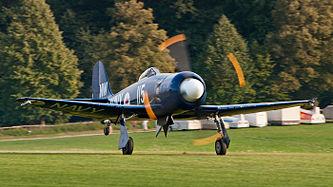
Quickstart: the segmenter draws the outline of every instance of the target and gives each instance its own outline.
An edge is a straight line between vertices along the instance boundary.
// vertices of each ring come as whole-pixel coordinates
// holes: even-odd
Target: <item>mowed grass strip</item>
[[[326,123],[328,124],[314,125],[288,126],[273,126],[261,128],[231,129],[228,131],[231,139],[231,143],[228,152],[270,152],[303,153],[333,153],[333,123]],[[0,142],[0,151],[6,150],[10,151],[17,150],[41,150],[68,151],[72,150],[77,151],[82,150],[89,151],[117,151],[119,134],[114,134],[107,136],[102,135],[96,136],[78,137],[57,139],[35,140],[4,142]],[[215,135],[216,131],[203,130],[201,131],[176,131],[170,132],[167,138],[161,133],[159,137],[155,138],[155,132],[139,133],[131,133],[130,135],[134,140],[134,151],[143,151],[154,152],[158,151],[208,152],[214,152],[214,143],[203,146],[194,146],[191,140]]]
[[[216,131],[178,131],[170,132],[168,138],[161,136],[155,138],[153,133],[136,133],[130,134],[134,139],[135,143],[134,154],[130,156],[120,155],[121,151],[117,151],[117,147],[119,135],[80,137],[43,140],[37,140],[6,142],[0,142],[0,151],[4,152],[17,151],[42,151],[46,152],[50,151],[69,152],[64,154],[16,153],[0,153],[0,186],[139,186],[218,186],[222,185],[237,186],[333,186],[333,124],[323,124],[321,125],[311,125],[241,129],[229,130],[232,142],[228,151],[228,156],[223,157],[214,155],[214,143],[203,146],[192,146],[192,139],[201,138],[213,135]],[[80,155],[76,152],[85,152]],[[113,151],[109,155],[108,151]]]
[[[229,186],[333,186],[332,171],[332,154],[306,155],[292,155],[288,154],[284,155],[272,153],[265,155],[244,153],[240,155],[232,155],[225,157],[210,155],[136,155],[131,156],[99,154],[0,154],[0,176],[1,186],[112,186],[218,186],[222,185]]]

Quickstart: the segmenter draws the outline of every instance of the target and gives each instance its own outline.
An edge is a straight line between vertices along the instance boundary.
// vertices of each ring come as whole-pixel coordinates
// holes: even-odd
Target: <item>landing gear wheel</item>
[[[133,151],[134,146],[134,142],[132,138],[133,137],[129,137],[129,139],[127,143],[125,148],[122,148],[123,155],[131,155]]]
[[[110,134],[110,126],[105,126],[104,129],[104,135],[106,136]]]
[[[217,155],[226,155],[227,150],[227,146],[225,142],[221,139],[216,141],[215,142],[215,150]]]

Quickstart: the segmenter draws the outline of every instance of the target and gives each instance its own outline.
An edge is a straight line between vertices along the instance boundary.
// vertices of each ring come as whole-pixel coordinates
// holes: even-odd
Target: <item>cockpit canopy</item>
[[[161,73],[160,72],[156,67],[151,67],[149,68],[142,73],[139,78],[139,80],[141,80],[148,77],[154,76]]]

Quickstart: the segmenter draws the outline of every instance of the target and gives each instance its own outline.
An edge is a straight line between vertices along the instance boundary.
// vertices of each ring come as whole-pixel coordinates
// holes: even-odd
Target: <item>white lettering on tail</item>
[[[100,90],[99,94],[99,98],[102,98],[106,96],[107,92],[107,88],[108,88],[107,84],[109,83],[105,82],[103,84],[102,82],[99,86]]]

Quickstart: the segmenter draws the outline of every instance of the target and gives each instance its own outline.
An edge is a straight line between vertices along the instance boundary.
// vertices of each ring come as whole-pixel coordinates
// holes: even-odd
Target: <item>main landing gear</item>
[[[227,151],[227,147],[228,148],[230,143],[230,139],[228,135],[227,130],[226,130],[224,122],[222,118],[218,118],[218,116],[215,117],[215,122],[217,126],[218,130],[218,134],[219,132],[222,136],[222,138],[216,140],[215,143],[215,150],[217,155],[226,155]]]
[[[118,149],[122,149],[123,156],[124,155],[131,155],[133,152],[134,147],[134,143],[133,138],[128,136],[127,127],[126,129],[126,124],[124,116],[122,116],[120,120],[120,136],[118,145]],[[109,135],[110,132],[111,122],[110,120],[105,120],[101,122],[106,125],[104,128],[104,133],[106,136]],[[119,116],[115,123],[116,124],[119,118]]]
[[[134,146],[134,142],[132,137],[129,137],[129,139],[125,147],[121,149],[123,150],[122,151],[123,155],[131,155],[133,151]]]

